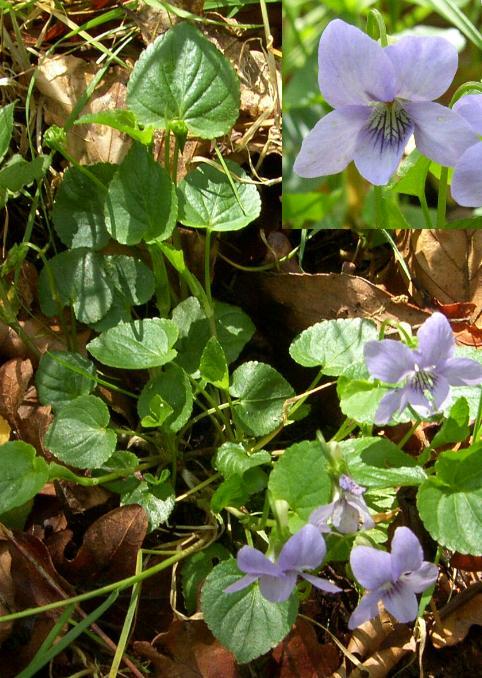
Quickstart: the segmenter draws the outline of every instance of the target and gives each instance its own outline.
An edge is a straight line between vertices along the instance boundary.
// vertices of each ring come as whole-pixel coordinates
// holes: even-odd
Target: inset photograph
[[[470,2],[460,6],[447,3],[387,2],[374,9],[372,3],[298,2],[286,0],[284,42],[283,225],[287,228],[411,229],[478,228],[482,226],[482,100],[481,67],[480,3]]]

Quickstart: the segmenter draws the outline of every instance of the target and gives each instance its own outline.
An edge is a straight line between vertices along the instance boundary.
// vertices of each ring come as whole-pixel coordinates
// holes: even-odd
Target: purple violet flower
[[[309,522],[317,527],[321,533],[330,532],[331,528],[328,524],[329,522],[339,532],[346,534],[355,532],[361,529],[367,530],[373,528],[375,524],[369,512],[363,496],[365,488],[359,485],[347,475],[343,474],[339,479],[339,487],[335,493],[335,499],[329,504],[318,507],[310,515]]]
[[[423,416],[430,416],[439,411],[449,394],[450,386],[475,385],[482,383],[482,364],[470,359],[453,357],[455,342],[453,332],[447,319],[440,312],[436,312],[420,326],[417,333],[418,349],[412,349],[402,342],[393,340],[369,341],[364,348],[365,361],[369,372],[372,377],[391,384],[403,382],[402,386],[389,391],[381,400],[375,416],[375,423],[379,425],[386,424],[396,411],[403,411],[408,404]]]
[[[447,90],[456,72],[458,60],[457,50],[444,38],[412,36],[402,38],[395,44],[384,47],[354,26],[337,19],[330,22],[322,34],[319,45],[319,87],[326,101],[335,109],[320,120],[305,138],[294,165],[294,171],[301,177],[312,178],[341,172],[353,159],[360,174],[374,185],[386,184],[397,167],[410,136],[414,133],[416,145],[422,154],[444,166],[453,166],[465,150],[474,143],[474,135],[464,119],[450,109],[433,102]]]
[[[463,97],[454,104],[454,110],[466,120],[475,133],[474,143],[465,151],[456,164],[451,186],[452,196],[458,204],[467,207],[478,207],[482,205],[482,94],[472,94]]]
[[[288,599],[295,587],[298,575],[302,577],[316,587],[330,593],[338,593],[341,589],[324,579],[305,573],[305,570],[311,570],[320,566],[326,554],[326,546],[323,538],[320,533],[313,525],[307,524],[288,540],[283,546],[276,562],[270,561],[261,551],[249,546],[245,546],[240,549],[237,555],[237,563],[240,570],[247,574],[225,589],[224,593],[232,593],[243,589],[258,580],[261,593],[266,599],[272,602],[282,602]]]
[[[358,581],[367,591],[350,617],[348,625],[350,629],[354,629],[364,622],[378,616],[378,602],[382,601],[386,610],[402,623],[413,621],[417,617],[418,605],[416,595],[436,582],[438,574],[438,566],[423,560],[423,552],[419,541],[413,532],[407,527],[399,527],[395,531],[392,541],[391,553],[364,546],[353,547],[350,557],[350,564],[354,575]]]

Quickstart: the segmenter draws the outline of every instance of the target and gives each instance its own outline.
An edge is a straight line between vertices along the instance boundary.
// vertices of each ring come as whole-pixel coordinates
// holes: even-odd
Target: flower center
[[[375,106],[368,125],[368,130],[374,142],[374,146],[379,150],[380,154],[383,153],[384,149],[389,150],[394,148],[398,151],[403,143],[403,146],[411,131],[412,123],[408,115],[397,100],[387,103],[380,103]]]
[[[422,394],[426,391],[432,392],[437,382],[437,376],[433,373],[427,370],[423,370],[417,369],[414,374],[410,380],[410,385]]]

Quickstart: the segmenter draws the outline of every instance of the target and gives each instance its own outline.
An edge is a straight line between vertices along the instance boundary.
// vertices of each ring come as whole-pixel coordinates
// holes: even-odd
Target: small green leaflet
[[[48,466],[44,459],[37,456],[34,447],[22,441],[9,441],[0,446],[0,456],[2,472],[0,478],[0,515],[24,504],[36,495],[47,481],[49,477]]]
[[[127,104],[140,123],[162,129],[177,123],[184,123],[192,135],[210,139],[227,133],[235,123],[239,113],[240,99],[239,80],[226,58],[193,26],[186,22],[181,22],[156,39],[141,55],[135,66],[128,83]]]
[[[267,652],[278,644],[289,632],[296,618],[299,602],[294,594],[284,603],[272,603],[263,597],[256,583],[236,593],[224,593],[224,590],[242,576],[233,558],[222,562],[214,568],[208,576],[202,589],[201,606],[205,622],[219,641],[236,655],[237,662],[244,664]]]
[[[42,404],[51,404],[54,411],[78,396],[90,394],[96,383],[95,379],[96,371],[92,362],[80,354],[60,351],[50,351],[42,355],[35,378],[39,399]]]
[[[248,176],[240,166],[231,161],[227,160],[226,165],[229,171],[242,179],[245,183],[238,181],[235,177],[231,177],[231,182],[225,172],[207,164],[201,164],[184,179],[178,187],[179,205],[179,221],[186,226],[206,229],[212,231],[232,231],[242,229],[259,216],[261,208],[260,196],[255,185],[249,182]]]

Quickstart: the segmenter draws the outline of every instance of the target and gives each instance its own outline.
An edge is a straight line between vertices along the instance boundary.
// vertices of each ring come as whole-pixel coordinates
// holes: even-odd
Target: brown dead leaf
[[[7,545],[11,558],[11,570],[15,599],[15,608],[19,610],[44,605],[73,595],[73,590],[54,568],[47,549],[43,543],[31,535],[11,531],[0,524],[0,543]],[[62,610],[56,609],[45,613],[16,621],[12,636],[13,642],[4,643],[0,651],[1,678],[15,678],[34,656]]]
[[[39,360],[39,356],[49,350],[57,350],[64,351],[68,349],[63,329],[56,323],[37,314],[36,318],[18,322],[24,335],[30,340],[33,346],[26,342],[11,328],[0,322],[0,356],[7,358],[28,358],[36,365]],[[79,352],[86,354],[85,348],[92,331],[86,328],[80,330],[77,335],[77,347]]]
[[[146,512],[138,505],[127,505],[115,509],[102,516],[97,520],[86,530],[82,544],[73,560],[64,559],[61,570],[70,580],[85,583],[93,580],[111,582],[131,576],[135,573],[136,560],[138,551],[141,547],[147,531],[148,524]]]
[[[466,571],[477,572],[482,572],[482,556],[475,556],[464,554],[459,553],[455,552],[452,556],[450,560],[450,566],[459,569]]]
[[[398,624],[394,630],[386,637],[378,651],[371,655],[366,659],[349,674],[349,678],[385,678],[389,673],[407,653],[416,651],[416,643],[411,629],[404,624]]]
[[[420,289],[442,304],[450,304],[460,302],[470,302],[475,304],[473,320],[478,327],[482,327],[482,230],[430,230],[426,229],[415,231],[405,231],[398,235],[400,248],[418,288],[412,290],[413,296],[423,304]]]
[[[204,622],[200,621],[182,621],[175,619],[166,633],[161,634],[155,638],[152,644],[140,641],[134,642],[134,651],[139,655],[149,658],[155,667],[155,678],[163,678],[167,676],[171,678],[237,678],[239,674],[236,665],[234,656],[215,639]]]
[[[279,678],[324,678],[330,676],[336,669],[339,663],[339,654],[334,644],[323,644],[319,643],[313,626],[303,619],[298,619],[295,626],[287,637],[273,650],[272,655],[279,667]]]
[[[388,319],[407,322],[412,325],[419,325],[427,318],[429,314],[408,303],[406,298],[394,297],[382,289],[360,277],[343,274],[330,273],[326,274],[288,273],[271,274],[265,273],[249,274],[240,277],[239,294],[243,295],[244,303],[267,321],[273,319],[278,327],[281,318],[293,335],[315,323],[325,319],[348,318],[368,318],[379,324]]]
[[[380,613],[377,617],[362,624],[354,631],[347,647],[348,651],[362,658],[373,654],[383,641],[393,630],[393,620],[387,612],[380,606]]]
[[[33,376],[33,367],[30,360],[12,359],[0,367],[0,416],[4,417],[20,439],[34,446],[39,454],[46,455],[43,440],[47,429],[52,419],[50,406],[41,406],[38,401],[36,389],[31,383]]]
[[[8,546],[5,542],[0,542],[0,616],[11,613],[15,611],[15,607],[14,590],[11,569],[11,564],[12,558]],[[0,624],[0,646],[10,634],[12,627],[12,622]]]
[[[46,123],[63,126],[77,103],[94,77],[98,69],[97,65],[67,54],[53,57],[42,57],[36,70],[36,87],[44,97],[43,104]],[[72,126],[67,135],[67,145],[70,153],[80,164],[93,164],[99,162],[119,163],[125,155],[130,145],[130,140],[120,132],[104,125]],[[80,115],[125,107],[126,85],[128,74],[117,66],[109,70],[82,111]]]
[[[10,438],[11,428],[7,420],[1,416],[0,417],[0,445],[1,445],[7,442]]]
[[[454,645],[463,641],[472,625],[482,626],[482,583],[479,582],[460,593],[447,605],[439,611],[440,617],[442,621],[442,625],[437,624],[433,629],[431,635],[432,644],[437,648]]]

